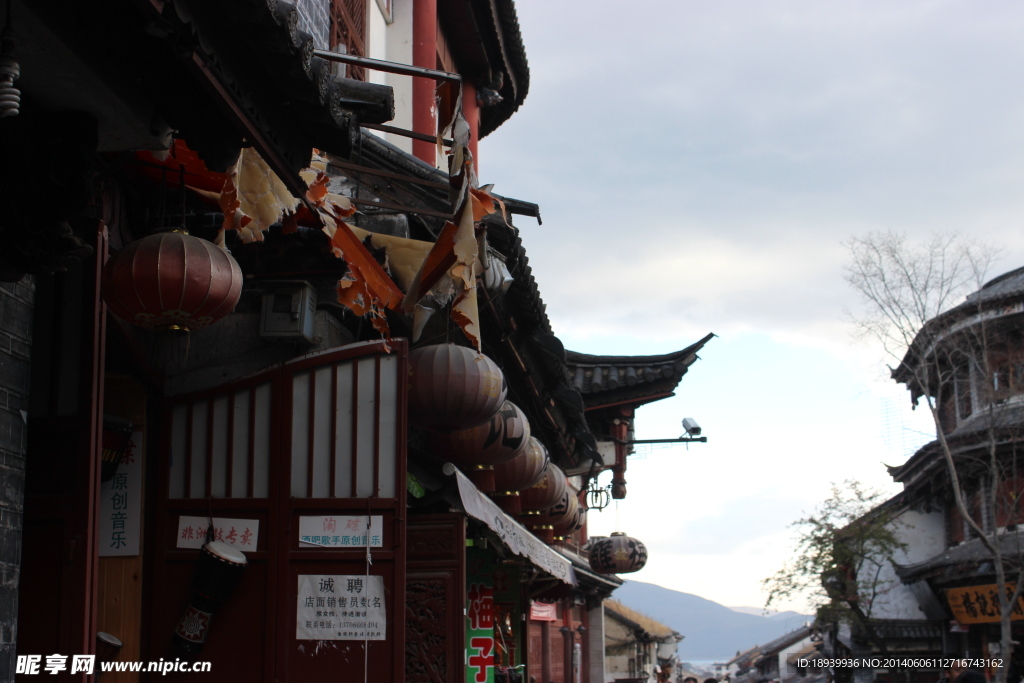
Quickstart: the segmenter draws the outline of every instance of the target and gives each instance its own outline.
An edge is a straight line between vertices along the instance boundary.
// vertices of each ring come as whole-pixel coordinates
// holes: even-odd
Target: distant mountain
[[[728,608],[736,612],[758,616],[762,616],[772,620],[779,619],[796,619],[802,622],[811,618],[810,616],[791,611],[766,610],[761,607],[737,606],[729,606]]]
[[[726,661],[734,657],[736,653],[770,641],[802,626],[809,617],[792,612],[782,612],[769,617],[741,612],[695,595],[672,590],[655,585],[633,581],[629,581],[614,592],[612,598],[665,624],[686,637],[677,649],[682,660],[717,660]]]

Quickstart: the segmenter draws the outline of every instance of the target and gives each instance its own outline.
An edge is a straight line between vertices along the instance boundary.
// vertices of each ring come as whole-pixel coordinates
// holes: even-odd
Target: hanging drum
[[[240,298],[243,282],[240,266],[227,251],[206,240],[193,237],[183,232],[169,232],[151,235],[128,245],[105,265],[103,275],[103,295],[112,313],[131,323],[150,329],[188,332],[206,327],[231,312]]]
[[[440,344],[417,348],[410,353],[409,362],[410,375],[408,401],[410,422],[417,427],[439,430],[462,430],[484,423],[497,413],[505,400],[507,388],[502,371],[490,358],[471,349],[453,344]]]
[[[596,572],[606,574],[637,572],[645,566],[648,555],[647,550],[643,543],[620,532],[613,532],[611,536],[594,541],[591,545],[589,553],[590,566]]]
[[[196,655],[207,640],[212,614],[225,603],[237,586],[247,565],[247,559],[241,551],[221,542],[208,542],[201,550],[193,581],[193,592],[187,608],[175,628],[172,640],[176,648],[186,655]]]
[[[542,476],[536,484],[520,491],[520,498],[521,506],[524,515],[533,516],[558,504],[561,500],[567,489],[566,477],[560,468],[549,461]]]
[[[518,514],[522,511],[520,491],[537,483],[544,473],[548,460],[548,453],[539,440],[531,436],[522,451],[513,459],[494,466],[495,485],[492,497],[504,511],[510,514]]]

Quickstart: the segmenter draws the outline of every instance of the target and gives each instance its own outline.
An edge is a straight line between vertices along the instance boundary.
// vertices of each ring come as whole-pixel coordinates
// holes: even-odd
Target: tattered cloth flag
[[[280,222],[285,215],[293,217],[301,201],[295,197],[253,147],[242,148],[238,161],[229,169],[220,197],[220,204],[224,218],[221,234],[217,237],[220,244],[223,240],[223,230],[235,229],[243,242],[262,241],[265,233],[273,223]]]
[[[353,232],[352,227],[341,219],[355,213],[355,209],[348,198],[328,192],[329,177],[326,171],[327,161],[318,150],[314,150],[311,166],[300,174],[308,185],[307,199],[318,212],[322,221],[324,231],[331,240],[335,255],[345,260],[348,270],[337,286],[338,301],[358,315],[368,317],[372,325],[386,340],[390,342],[390,331],[384,311],[389,308],[397,310],[404,295],[388,274]]]
[[[453,143],[449,158],[450,196],[453,208],[453,220],[446,223],[441,233],[410,286],[402,303],[402,310],[408,314],[416,313],[418,304],[445,275],[449,275],[454,286],[455,297],[451,314],[467,338],[480,351],[481,346],[476,288],[476,280],[482,269],[480,254],[482,250],[483,229],[477,230],[476,225],[485,215],[496,212],[495,199],[483,189],[477,189],[472,156],[468,146],[470,133],[468,124],[462,114],[460,91],[453,120],[443,133],[452,135]]]

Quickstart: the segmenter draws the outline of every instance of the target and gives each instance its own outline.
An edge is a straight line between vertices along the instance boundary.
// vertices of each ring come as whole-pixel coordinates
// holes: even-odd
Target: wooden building
[[[622,486],[634,409],[671,394],[707,339],[669,356],[605,358],[567,352],[553,334],[514,216],[541,217],[536,204],[477,193],[470,163],[439,171],[438,140],[461,159],[519,108],[528,92],[529,72],[512,0],[301,0],[112,0],[98,5],[41,0],[11,3],[0,54],[0,128],[2,159],[0,410],[0,576],[0,680],[13,680],[18,655],[69,657],[52,680],[87,680],[70,666],[72,655],[95,654],[124,662],[209,661],[207,680],[320,680],[344,670],[347,680],[450,682],[520,680],[527,669],[552,681],[599,680],[603,625],[591,617],[620,580],[592,571],[587,560],[586,492],[599,473],[612,468]],[[414,363],[420,350],[439,346],[470,350],[499,369],[507,393],[581,510],[555,534],[558,504],[524,517],[484,467],[451,466],[452,452],[437,445],[439,426],[423,422],[411,394],[425,381]],[[442,249],[460,220],[473,242],[472,256]],[[465,212],[494,198],[504,207],[479,217]],[[106,673],[103,680],[147,680],[146,673]],[[434,377],[438,390],[452,388],[454,374]]]

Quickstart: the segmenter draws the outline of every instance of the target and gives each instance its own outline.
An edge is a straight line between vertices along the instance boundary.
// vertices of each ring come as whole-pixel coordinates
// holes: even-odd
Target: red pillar
[[[470,129],[470,140],[469,147],[473,156],[475,172],[479,175],[478,144],[479,132],[480,111],[476,95],[476,89],[474,85],[465,81],[463,84],[463,111]]]
[[[437,15],[436,0],[414,0],[413,9],[413,49],[412,53],[413,65],[433,69],[437,67]],[[435,135],[437,131],[437,107],[435,97],[435,82],[427,78],[413,77],[413,100],[412,127],[414,131],[431,135]],[[432,165],[436,163],[436,144],[413,139],[413,154],[418,158]]]

